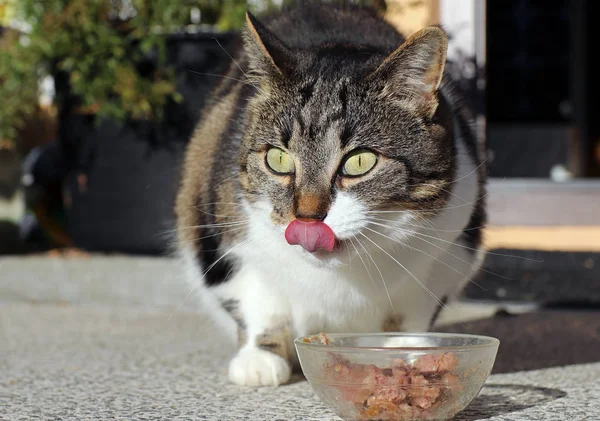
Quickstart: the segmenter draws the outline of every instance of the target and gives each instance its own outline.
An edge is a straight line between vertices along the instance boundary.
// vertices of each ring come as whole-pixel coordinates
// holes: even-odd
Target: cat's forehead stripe
[[[307,104],[310,101],[314,91],[316,80],[311,80],[300,87],[299,92],[301,96],[301,102],[303,106]]]
[[[302,98],[302,106],[299,113],[293,117],[294,136],[299,136],[312,140],[319,140],[329,129],[333,125],[340,127],[339,136],[341,145],[344,146],[349,137],[347,129],[343,123],[347,117],[348,87],[346,81],[342,80],[333,86],[319,79],[303,85],[300,91]]]

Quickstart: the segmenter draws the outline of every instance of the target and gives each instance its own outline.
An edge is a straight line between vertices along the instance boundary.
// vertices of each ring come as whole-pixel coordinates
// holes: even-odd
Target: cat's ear
[[[246,19],[247,26],[244,35],[245,48],[249,61],[250,68],[257,74],[267,76],[276,74],[281,75],[285,75],[293,61],[293,57],[289,49],[277,36],[270,31],[262,24],[250,13],[250,12],[246,12]]]
[[[385,59],[372,76],[383,82],[383,93],[387,96],[393,97],[407,102],[429,117],[433,116],[438,106],[438,91],[443,75],[446,58],[448,42],[447,36],[443,30],[436,26],[430,26],[419,31],[413,35],[396,50]]]

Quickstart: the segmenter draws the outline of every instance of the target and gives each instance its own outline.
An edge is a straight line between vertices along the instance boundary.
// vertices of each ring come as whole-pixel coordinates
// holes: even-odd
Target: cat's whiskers
[[[451,196],[456,198],[462,202],[463,205],[466,201],[463,198],[459,196],[455,193],[449,190],[443,188],[439,188],[439,191],[446,193]],[[423,186],[427,186],[427,185],[436,187],[434,186],[436,185],[429,183],[422,183],[419,185]]]
[[[484,165],[485,165],[489,158],[490,157],[486,157],[484,160],[471,171],[465,175],[462,176],[458,178],[448,182],[448,184],[453,184],[463,180],[473,175],[477,175],[477,171]],[[409,187],[418,187],[422,185],[426,185],[428,183],[416,183],[418,184],[413,184],[407,186]]]
[[[404,233],[413,235],[413,238],[424,242],[446,253],[467,264],[472,264],[457,256],[445,248],[419,237],[420,233],[414,231],[377,223],[375,222],[369,222],[373,225],[380,226],[392,230],[399,231]],[[479,251],[479,250],[470,248],[457,243],[447,241],[440,238],[429,236],[423,234],[424,236],[447,243],[455,245],[460,248],[464,248],[475,251]],[[514,278],[506,277],[483,268],[480,268],[479,270],[502,279],[514,281]],[[521,256],[517,256],[499,253],[489,252],[484,252],[487,254],[497,255],[505,257],[522,258]],[[526,259],[522,259],[538,262],[532,259]]]
[[[243,244],[247,243],[256,238],[256,232],[254,235],[250,235],[245,239],[241,240],[229,249],[210,265],[201,273],[201,277],[203,278],[223,259],[237,248]],[[188,293],[182,300],[180,304],[176,307],[175,312],[176,313],[191,295],[203,283],[199,282],[192,287]],[[259,229],[258,232],[262,232],[262,229]]]
[[[357,236],[353,236],[348,239],[352,245],[363,265],[371,281],[374,288],[375,290],[376,288],[375,282],[362,256],[355,245],[353,239]]]
[[[239,207],[244,206],[243,204],[234,202],[212,202],[208,203],[205,203],[193,206],[196,208],[205,207],[215,205],[226,205],[237,206]]]
[[[208,202],[210,203],[205,203],[193,206],[194,209],[201,211],[200,208],[212,206],[216,205],[225,206],[229,206],[241,208],[249,207],[249,208],[257,210],[261,210],[262,209],[249,202],[242,203],[236,202]]]
[[[375,221],[386,222],[391,223],[390,227],[396,227],[401,228],[405,225],[413,227],[427,230],[431,230],[435,231],[438,236],[440,232],[453,233],[457,233],[484,228],[487,226],[485,225],[478,226],[461,229],[445,229],[435,228],[430,222],[425,219],[422,221],[428,223],[429,227],[424,226],[416,224],[411,224],[410,222],[398,221],[392,221],[388,219],[375,217],[369,217],[369,221]]]
[[[375,266],[380,277],[384,287],[386,286],[385,279],[383,278],[383,274],[379,268],[379,266],[367,248],[362,243],[358,237],[356,240],[361,247],[365,252],[369,258],[369,259]],[[396,311],[394,304],[390,295],[386,287],[386,291],[392,314],[398,326],[401,326],[401,322],[400,317]],[[376,288],[374,281],[373,282],[373,286]]]
[[[371,216],[367,216],[368,221],[375,221],[373,220],[390,223],[394,226],[399,223],[401,228],[404,224],[416,228],[427,230],[433,230],[438,237],[441,237],[438,231],[428,219],[423,215],[415,215],[416,221],[421,221],[427,224],[428,227],[421,225],[417,223],[413,223],[406,221],[401,221],[393,220],[386,218],[380,218]],[[441,232],[444,230],[438,230]]]
[[[477,252],[480,250],[478,249],[466,246],[461,244],[435,237],[419,232],[397,227],[371,222],[371,223],[375,225],[379,225],[390,229],[394,229],[418,236],[432,239],[437,240],[444,243],[455,245],[458,247],[466,249],[472,251]],[[491,252],[486,252],[486,254],[495,255],[497,256],[514,258],[526,261],[537,263],[542,263],[542,261],[521,256],[514,255],[501,253]]]
[[[216,37],[214,39],[219,46],[227,55],[232,61],[235,65],[242,73],[248,80],[249,85],[253,86],[256,89],[262,94],[266,94],[265,93],[259,86],[252,82],[253,80],[243,69],[237,62],[222,45]]]
[[[238,221],[235,221],[219,223],[199,225],[195,225],[191,226],[177,228],[175,231],[182,230],[194,229],[205,228],[218,228],[229,227],[234,226],[249,225],[250,220],[242,220]]]
[[[435,260],[444,265],[465,278],[483,290],[487,290],[471,278],[449,264],[434,256],[424,251],[412,246],[408,243],[402,242],[378,231],[367,227],[364,228],[385,238],[407,247],[412,250],[416,251],[425,255]],[[463,262],[468,263],[464,259]]]
[[[379,266],[369,251],[360,240],[357,236],[356,240],[365,252],[371,261],[375,266],[383,284],[383,286],[387,295],[388,300],[390,304],[390,308],[392,311],[393,316],[396,320],[396,322],[400,327],[401,323],[400,318],[397,313],[391,296],[384,278],[383,279],[383,274],[379,268]],[[368,240],[374,242],[362,232],[360,234]]]
[[[441,237],[439,233],[432,223],[432,222],[422,215],[418,215],[417,218],[418,220],[423,222],[427,224],[429,226],[427,227],[423,226],[416,223],[412,224],[408,223],[406,224],[422,229],[432,229],[438,237]]]
[[[446,249],[440,246],[429,241],[419,237],[419,233],[415,231],[403,229],[398,227],[392,227],[376,223],[371,221],[371,224],[394,230],[399,231],[413,235],[415,239],[417,239],[431,245],[463,262],[470,265],[470,262],[468,262]],[[514,278],[510,278],[485,269],[481,267],[479,270],[502,279],[514,281]],[[425,235],[426,237],[434,239],[454,245],[458,246],[457,247],[469,249],[475,251],[480,251],[460,244]],[[500,255],[506,257],[518,257],[520,256],[506,255],[489,252],[489,254],[495,254]]]
[[[205,211],[198,209],[198,211],[206,215],[213,216],[216,218],[222,218],[233,219],[242,220],[240,216],[236,215],[216,214]]]
[[[204,76],[210,76],[219,77],[225,79],[227,79],[239,82],[245,85],[251,86],[258,89],[255,85],[248,81],[247,81],[229,76],[212,73],[199,72],[192,70],[188,69],[188,72]]]
[[[425,284],[421,281],[407,268],[394,257],[383,248],[373,241],[368,236],[361,232],[361,235],[364,237],[389,257],[403,269],[435,300],[438,305],[443,306],[444,304]],[[389,293],[387,290],[387,285],[386,287],[386,291],[389,297]]]
[[[351,251],[347,246],[346,248],[348,255],[349,262],[348,263],[349,266],[352,266],[352,262]],[[352,237],[348,238],[348,240],[352,243],[353,247],[354,245],[352,242]],[[355,249],[356,251],[356,247],[354,247]]]
[[[173,229],[166,230],[159,233],[156,235],[165,235],[183,231],[187,230],[203,228],[219,228],[245,225],[249,225],[249,221],[247,218],[246,220],[230,221],[222,223],[208,224],[202,225],[198,225],[183,227],[177,227]]]
[[[433,246],[434,247],[467,264],[471,264],[470,263],[451,252],[447,249],[424,239],[419,237],[419,233],[415,231],[407,230],[403,230],[400,228],[396,228],[396,230],[406,233],[414,235],[416,239],[424,242]],[[510,278],[488,270],[483,268],[480,268],[481,271],[505,280],[510,281],[514,281],[514,278]],[[440,238],[431,237],[427,237],[432,238],[435,240],[438,240],[455,245],[458,247],[470,249],[464,245],[447,241]],[[518,256],[505,255],[505,257],[516,257]],[[497,253],[490,253],[491,254],[499,254]],[[379,225],[375,223],[371,224]],[[470,250],[476,250],[475,248]]]
[[[239,175],[240,174],[236,173],[231,176],[226,178],[214,186],[213,185],[213,189],[215,189],[220,186],[233,179],[237,178]]]
[[[414,214],[424,213],[425,214],[440,211],[438,212],[444,211],[462,208],[476,203],[481,200],[487,197],[489,193],[486,192],[485,194],[477,198],[472,201],[468,202],[458,205],[448,206],[440,208],[424,209],[419,209],[389,210],[373,210],[365,212],[368,214],[374,214],[397,213],[416,213]]]
[[[218,232],[213,234],[204,236],[197,238],[193,240],[196,241],[221,235],[229,233],[243,230],[247,229],[247,225],[243,225],[245,226],[240,226],[236,228],[228,229],[230,230],[220,231]],[[204,250],[202,251],[206,251],[208,250]]]
[[[212,203],[207,203],[193,206],[196,210],[206,215],[213,216],[217,218],[233,218],[237,219],[241,221],[244,216],[235,215],[217,214],[202,210],[200,208],[204,207],[220,205],[218,206],[232,206],[243,207],[244,205],[239,203],[231,202],[210,202]],[[248,206],[252,207],[251,205]]]
[[[459,205],[455,205],[441,208],[421,209],[407,209],[387,210],[372,210],[365,212],[368,214],[402,214],[423,215],[436,216],[437,213],[441,212],[460,208],[476,203],[477,200],[481,200],[482,198],[476,199],[476,201]]]
[[[480,164],[467,174],[461,177],[451,181],[449,184],[453,184],[458,182],[474,174],[476,175],[478,170],[488,161],[489,157],[485,157]]]

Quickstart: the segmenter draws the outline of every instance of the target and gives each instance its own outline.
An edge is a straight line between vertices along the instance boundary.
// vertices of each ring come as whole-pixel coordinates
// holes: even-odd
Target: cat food
[[[457,375],[453,373],[458,365],[458,359],[454,353],[447,353],[436,355],[425,355],[410,364],[402,360],[395,360],[391,367],[381,368],[371,364],[360,364],[352,363],[338,354],[332,352],[330,360],[324,365],[325,372],[340,393],[340,397],[355,407],[357,412],[357,420],[397,421],[432,418],[439,406],[447,402],[452,402],[463,387]]]

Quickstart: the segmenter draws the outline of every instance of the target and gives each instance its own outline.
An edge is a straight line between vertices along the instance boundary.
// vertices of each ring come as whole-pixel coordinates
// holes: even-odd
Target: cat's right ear
[[[293,57],[287,46],[274,34],[270,31],[262,24],[248,11],[246,14],[246,19],[247,27],[244,36],[245,49],[249,60],[250,69],[256,74],[260,76],[270,76],[279,75],[284,76],[288,73],[288,69],[292,68]]]

